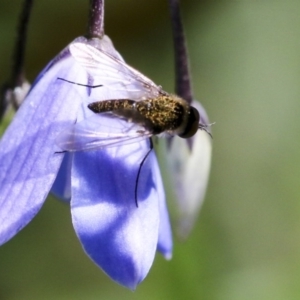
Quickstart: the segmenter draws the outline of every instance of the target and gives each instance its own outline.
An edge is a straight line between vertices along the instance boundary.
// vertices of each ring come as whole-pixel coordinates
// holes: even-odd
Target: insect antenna
[[[199,123],[198,128],[198,129],[203,130],[213,139],[213,137],[211,133],[209,132],[207,128],[215,124],[215,121],[214,123],[206,124]]]
[[[135,190],[135,199],[136,207],[138,207],[138,201],[137,197],[138,187],[138,182],[141,171],[143,165],[150,153],[153,149],[153,143],[151,138],[149,139],[150,143],[150,148],[144,157],[140,164],[136,179]]]
[[[78,83],[71,81],[68,80],[63,78],[58,77],[57,79],[60,80],[73,84],[86,87],[93,88],[101,87],[104,85],[90,85]]]

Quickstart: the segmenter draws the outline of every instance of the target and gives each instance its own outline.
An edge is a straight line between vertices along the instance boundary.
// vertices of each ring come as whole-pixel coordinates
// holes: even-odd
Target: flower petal
[[[193,226],[201,206],[203,202],[208,182],[211,161],[212,143],[211,138],[208,133],[199,129],[195,136],[187,141],[178,137],[174,137],[168,150],[166,156],[170,169],[171,178],[177,198],[178,208],[177,233],[182,238],[186,238]],[[197,108],[201,116],[201,120],[204,124],[208,124],[208,119],[205,111],[199,103],[193,101],[192,105]]]
[[[166,202],[163,184],[158,163],[156,158],[152,165],[154,175],[156,184],[158,197],[159,207],[160,218],[159,229],[159,233],[157,249],[167,260],[171,259],[172,257],[173,242],[172,237],[172,231],[169,218],[169,215]]]
[[[57,175],[51,190],[52,193],[61,200],[65,202],[70,202],[71,198],[71,171],[73,155],[72,153],[66,153],[63,159]]]
[[[75,153],[72,171],[72,197],[71,204],[73,224],[76,232],[88,256],[108,274],[112,279],[129,288],[134,289],[139,282],[143,280],[152,265],[158,240],[159,214],[157,189],[152,167],[155,157],[154,151],[149,155],[142,167],[138,183],[138,208],[135,202],[135,191],[137,174],[141,162],[149,149],[149,143],[145,141],[119,147],[107,148],[97,151]]]
[[[53,183],[64,155],[56,152],[55,139],[58,133],[67,125],[75,121],[77,111],[81,100],[86,91],[76,89],[73,85],[57,79],[57,77],[68,77],[79,81],[86,80],[86,74],[82,75],[72,57],[68,56],[49,64],[45,70],[40,74],[33,87],[5,133],[0,143],[0,245],[12,237],[20,230],[34,217],[41,207]]]

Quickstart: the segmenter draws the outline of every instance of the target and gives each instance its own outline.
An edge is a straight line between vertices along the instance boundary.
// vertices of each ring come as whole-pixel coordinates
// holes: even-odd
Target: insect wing
[[[114,87],[112,86],[119,84],[125,89],[131,92],[135,92],[136,96],[134,100],[139,100],[143,97],[149,98],[158,96],[162,92],[161,88],[148,78],[130,66],[120,59],[105,51],[83,43],[75,42],[69,46],[70,52],[77,62],[86,69],[89,74],[101,82],[101,84]]]
[[[95,150],[107,147],[111,147],[134,143],[143,140],[152,136],[152,134],[144,129],[144,128],[134,123],[128,123],[118,118],[114,118],[109,114],[105,114],[98,115],[94,115],[65,129],[58,137],[56,141],[57,145],[64,151],[71,151],[69,152],[80,151]]]

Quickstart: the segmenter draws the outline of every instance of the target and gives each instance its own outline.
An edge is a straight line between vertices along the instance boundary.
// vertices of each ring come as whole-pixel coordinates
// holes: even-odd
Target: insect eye
[[[182,134],[178,135],[183,138],[188,138],[192,136],[197,132],[199,125],[200,116],[198,111],[196,108],[192,107],[190,107],[190,110],[189,110],[187,122],[184,130]]]

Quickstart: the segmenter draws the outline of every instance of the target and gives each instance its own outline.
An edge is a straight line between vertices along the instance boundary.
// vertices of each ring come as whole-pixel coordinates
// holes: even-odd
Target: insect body
[[[125,63],[116,52],[109,48],[109,52],[102,44],[99,49],[92,46],[81,42],[74,42],[69,47],[71,53],[74,58],[97,82],[101,83],[101,89],[106,88],[111,89],[120,93],[120,98],[114,99],[106,99],[88,104],[88,108],[93,111],[95,115],[77,123],[60,135],[57,142],[60,147],[66,151],[71,151],[94,150],[99,148],[115,146],[148,138],[154,135],[165,134],[169,136],[177,135],[183,138],[188,138],[194,135],[198,129],[202,129],[206,131],[206,125],[199,122],[200,118],[198,111],[178,96],[169,94],[163,90],[147,77]],[[117,118],[112,127],[104,120],[108,118]]]
[[[195,134],[198,129],[199,121],[199,114],[197,110],[189,105],[179,97],[171,95],[161,95],[157,97],[139,101],[135,101],[127,99],[109,100],[94,102],[88,105],[88,106],[94,113],[109,112],[120,117],[124,118],[128,121],[142,125],[146,130],[154,135],[160,134],[166,132],[171,135],[178,135],[185,138],[189,137]]]

